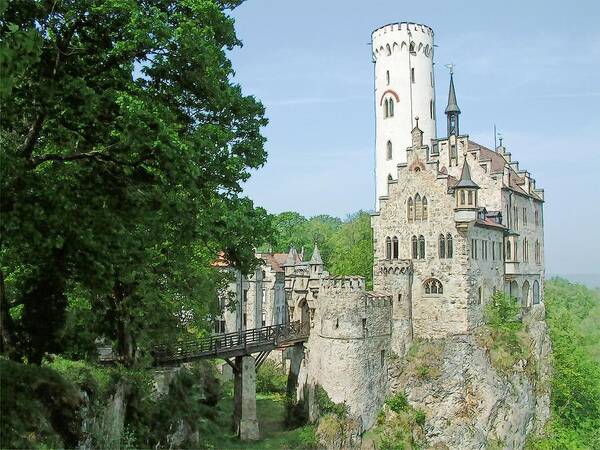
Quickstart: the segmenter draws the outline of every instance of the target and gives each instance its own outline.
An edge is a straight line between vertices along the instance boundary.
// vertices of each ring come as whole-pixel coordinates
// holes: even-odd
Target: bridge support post
[[[251,356],[237,356],[235,359],[235,368],[234,373],[235,377],[234,388],[234,423],[237,434],[242,441],[259,440],[259,430],[256,412],[256,366],[255,358]]]

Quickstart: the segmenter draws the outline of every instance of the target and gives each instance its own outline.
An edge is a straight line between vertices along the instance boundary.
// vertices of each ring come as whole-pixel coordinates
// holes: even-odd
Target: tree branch
[[[88,152],[75,153],[70,155],[49,154],[35,158],[32,162],[32,167],[34,168],[47,161],[67,162],[85,159],[91,160],[95,160],[99,162],[110,162],[124,166],[136,167],[148,160],[153,159],[153,155],[150,154],[143,156],[132,162],[124,161],[118,159],[108,154],[101,151],[92,151]]]

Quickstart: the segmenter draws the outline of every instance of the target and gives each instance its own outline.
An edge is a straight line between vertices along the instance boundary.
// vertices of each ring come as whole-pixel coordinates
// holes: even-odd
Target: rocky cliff
[[[504,349],[496,345],[495,338],[484,326],[469,335],[456,336],[433,341],[416,341],[406,356],[397,358],[391,365],[388,378],[391,394],[403,392],[412,407],[424,411],[427,418],[424,427],[428,446],[453,449],[477,449],[493,447],[516,449],[523,448],[528,434],[538,432],[549,417],[550,342],[544,317],[543,307],[527,312],[523,319],[523,327],[516,336],[515,345],[517,349]]]

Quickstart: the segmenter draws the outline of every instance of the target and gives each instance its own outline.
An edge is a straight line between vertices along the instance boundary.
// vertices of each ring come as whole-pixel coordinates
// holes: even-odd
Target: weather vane
[[[449,63],[451,64],[446,64],[445,67],[447,67],[449,70],[451,75],[453,74],[453,70],[455,66],[454,63]]]

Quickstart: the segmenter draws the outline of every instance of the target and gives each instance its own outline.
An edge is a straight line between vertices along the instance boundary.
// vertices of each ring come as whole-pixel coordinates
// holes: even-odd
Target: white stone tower
[[[418,117],[418,126],[424,133],[424,144],[431,145],[431,139],[436,138],[435,103],[435,92],[433,68],[434,42],[434,34],[432,28],[419,24],[403,22],[385,25],[372,32],[372,43],[375,83],[376,137],[376,209],[379,210],[379,197],[388,194],[387,184],[389,178],[396,179],[397,175],[396,164],[407,162],[405,149],[411,145],[411,131],[416,125],[415,117]]]

